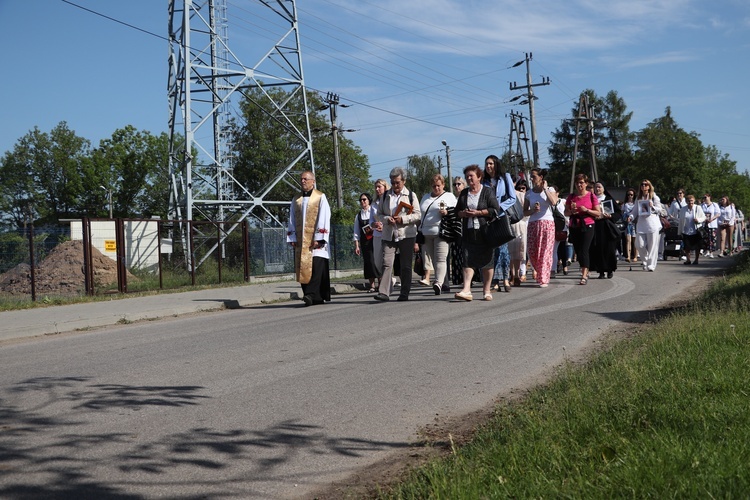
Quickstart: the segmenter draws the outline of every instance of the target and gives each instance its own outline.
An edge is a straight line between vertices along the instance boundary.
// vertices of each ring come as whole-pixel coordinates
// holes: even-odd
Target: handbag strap
[[[428,207],[425,211],[422,217],[422,219],[420,223],[419,230],[421,230],[427,213],[431,207],[439,198],[443,196],[444,192],[432,201]]]

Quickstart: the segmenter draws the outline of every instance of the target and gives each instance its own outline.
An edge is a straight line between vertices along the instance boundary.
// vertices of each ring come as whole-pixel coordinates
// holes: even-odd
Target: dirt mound
[[[82,240],[64,242],[56,246],[43,261],[38,264],[35,273],[36,291],[37,295],[79,295],[85,293],[83,245]],[[20,264],[0,276],[0,291],[13,295],[31,295],[30,265],[26,264]],[[115,261],[104,255],[95,248],[91,248],[92,256],[95,287],[106,286],[117,282],[117,271]]]

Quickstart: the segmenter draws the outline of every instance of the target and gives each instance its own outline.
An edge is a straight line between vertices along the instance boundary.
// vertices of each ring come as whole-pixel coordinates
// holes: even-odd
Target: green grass
[[[550,384],[534,389],[523,400],[499,405],[491,421],[479,429],[471,442],[446,458],[436,460],[410,474],[405,482],[381,489],[380,498],[449,499],[510,498],[746,498],[750,493],[750,381],[750,267],[746,254],[738,258],[737,271],[718,281],[693,303],[627,340],[615,342],[585,365],[566,365]]]

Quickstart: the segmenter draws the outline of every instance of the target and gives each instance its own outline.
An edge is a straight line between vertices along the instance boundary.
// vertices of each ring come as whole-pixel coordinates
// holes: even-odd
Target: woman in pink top
[[[587,285],[590,263],[590,257],[589,253],[594,233],[593,225],[600,212],[598,199],[592,192],[587,190],[588,179],[585,174],[579,174],[575,176],[574,192],[569,195],[566,201],[565,215],[569,217],[570,240],[573,244],[582,275],[579,284]]]

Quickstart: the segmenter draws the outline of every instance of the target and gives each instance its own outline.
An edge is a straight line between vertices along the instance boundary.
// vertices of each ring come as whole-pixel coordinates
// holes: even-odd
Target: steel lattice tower
[[[224,237],[248,217],[261,221],[272,221],[281,226],[281,222],[267,208],[272,205],[288,205],[290,200],[274,200],[274,187],[289,176],[296,166],[314,170],[312,142],[304,80],[295,0],[255,0],[281,18],[285,31],[254,66],[246,66],[230,48],[227,35],[227,13],[225,0],[169,0],[169,34],[170,42],[168,92],[170,107],[170,218],[176,220],[229,221]],[[275,120],[282,122],[300,144],[300,153],[258,192],[250,192],[233,177],[233,151],[229,135],[230,110],[242,91],[257,88],[272,102]],[[292,115],[298,118],[299,112],[288,109],[290,99],[276,103],[267,88],[282,86],[291,95],[301,98],[304,106],[304,130],[292,120]],[[187,250],[188,239],[182,230],[183,244]],[[204,257],[219,247],[215,245]]]

